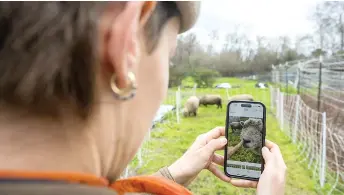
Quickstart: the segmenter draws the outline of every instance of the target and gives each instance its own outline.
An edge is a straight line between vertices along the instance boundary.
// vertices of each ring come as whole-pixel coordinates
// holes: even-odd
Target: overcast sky
[[[218,30],[221,37],[224,37],[227,32],[233,31],[235,24],[240,24],[240,29],[253,39],[258,35],[269,37],[274,37],[286,35],[294,38],[298,35],[301,35],[313,32],[313,25],[309,20],[310,11],[311,11],[319,0],[267,0],[203,0],[202,3],[200,17],[194,27],[190,32],[195,32],[202,44],[209,44],[209,33],[213,30]]]

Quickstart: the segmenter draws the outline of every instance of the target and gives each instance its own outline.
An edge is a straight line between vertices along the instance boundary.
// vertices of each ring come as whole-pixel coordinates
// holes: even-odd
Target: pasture
[[[138,160],[136,157],[130,166],[137,175],[150,174],[156,171],[163,166],[169,165],[179,158],[188,148],[193,142],[197,136],[208,131],[217,126],[225,126],[226,101],[225,102],[222,109],[217,109],[216,106],[200,107],[198,111],[198,116],[185,118],[181,114],[179,125],[176,121],[176,112],[169,113],[166,119],[163,123],[159,124],[151,131],[149,139],[142,144],[142,166],[138,166]],[[270,94],[269,89],[258,89],[254,87],[256,82],[252,81],[228,78],[221,78],[215,83],[228,82],[232,85],[241,85],[241,88],[229,89],[228,92],[229,96],[236,94],[250,94],[254,96],[255,100],[263,102],[267,108],[267,139],[274,141],[280,146],[283,155],[288,168],[286,194],[317,194],[316,183],[317,181],[312,178],[312,172],[307,167],[307,163],[300,163],[298,158],[299,154],[296,145],[292,143],[288,136],[281,131],[278,123],[274,116],[270,110]],[[254,190],[237,188],[218,179],[208,171],[204,170],[199,175],[189,187],[192,192],[197,195],[219,194],[255,194]],[[196,94],[198,96],[204,94],[220,94],[224,100],[227,100],[227,91],[223,89],[208,88],[210,89],[197,89]],[[175,95],[176,89],[170,89],[167,97],[164,103],[175,105]],[[182,105],[185,101],[192,93],[191,88],[181,89]],[[218,153],[223,155],[223,151],[218,151]],[[220,167],[221,171],[224,168]]]

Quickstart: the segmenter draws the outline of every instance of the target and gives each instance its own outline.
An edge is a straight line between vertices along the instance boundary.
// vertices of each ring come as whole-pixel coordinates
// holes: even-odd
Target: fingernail
[[[221,138],[221,142],[224,144],[228,143],[227,142],[227,139],[225,138]]]

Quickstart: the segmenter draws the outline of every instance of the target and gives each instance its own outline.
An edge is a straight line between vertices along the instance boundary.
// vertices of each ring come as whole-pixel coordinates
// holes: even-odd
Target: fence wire
[[[281,89],[273,89],[271,95],[274,105],[278,107],[275,111],[276,116],[280,122],[284,123],[283,130],[299,145],[299,154],[303,161],[308,161],[308,167],[313,169],[313,177],[319,179],[320,189],[322,186],[322,182],[331,187],[327,194],[344,194],[344,148],[342,147],[344,143],[344,60],[343,56],[338,56],[327,58],[311,59],[289,65],[276,66],[272,72],[272,82]],[[282,101],[279,96],[279,90],[284,91]],[[321,166],[325,166],[326,174],[321,172]],[[283,112],[282,117],[279,110],[282,106]],[[322,165],[322,161],[326,161],[325,165]],[[322,118],[326,115],[326,121]],[[321,151],[326,148],[325,152]],[[322,153],[326,153],[325,157]]]

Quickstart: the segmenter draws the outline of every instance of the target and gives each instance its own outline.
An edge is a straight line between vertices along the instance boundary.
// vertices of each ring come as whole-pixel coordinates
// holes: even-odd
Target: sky
[[[310,11],[313,10],[316,4],[320,0],[300,0],[296,1],[288,0],[203,0],[202,3],[200,16],[194,28],[189,31],[191,32],[195,32],[201,44],[208,44],[210,40],[209,33],[213,30],[218,30],[220,37],[224,38],[226,33],[227,33],[239,28],[236,25],[240,24],[239,31],[245,32],[253,41],[257,35],[268,37],[288,36],[293,39],[297,36],[314,32],[313,24],[310,20]],[[221,48],[222,43],[217,46]]]

